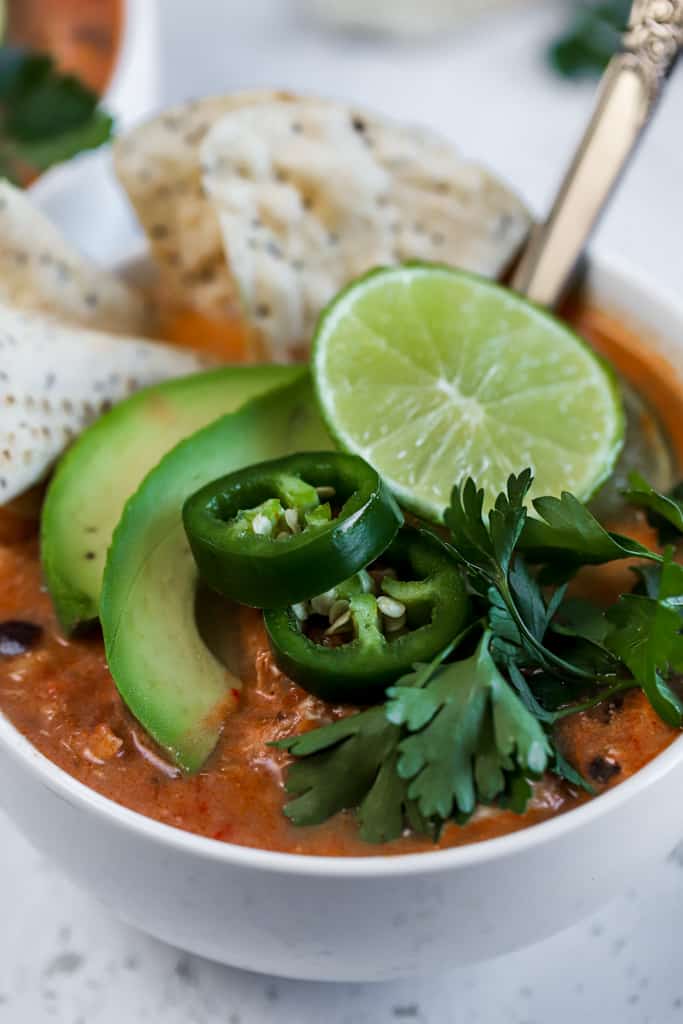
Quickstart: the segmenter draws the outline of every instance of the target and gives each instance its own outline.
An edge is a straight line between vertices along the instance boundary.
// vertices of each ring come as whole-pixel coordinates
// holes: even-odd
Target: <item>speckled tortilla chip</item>
[[[150,327],[151,312],[143,296],[112,273],[98,268],[74,249],[45,215],[32,202],[28,195],[5,181],[0,181],[0,303],[52,315],[64,322],[115,333],[130,334],[145,334]]]
[[[74,437],[107,409],[139,388],[167,378],[188,374],[201,368],[202,362],[195,354],[145,340],[112,335],[62,324],[45,316],[0,306],[0,506],[42,479],[52,464]]]
[[[227,260],[236,279],[247,316],[259,329],[271,359],[288,360],[307,348],[322,307],[351,279],[375,266],[415,259],[446,262],[495,278],[508,266],[528,231],[530,219],[519,198],[483,169],[462,159],[448,143],[431,133],[336,104],[304,100],[267,103],[226,112],[205,135],[201,148],[204,187],[219,214]]]
[[[243,93],[194,101],[172,109],[148,122],[143,123],[116,141],[113,148],[115,170],[149,239],[152,254],[159,268],[162,299],[175,305],[195,310],[211,320],[218,321],[235,313],[236,296],[234,280],[226,261],[218,218],[203,191],[200,163],[200,145],[209,129],[227,112],[240,107],[272,101],[276,94],[271,91]]]

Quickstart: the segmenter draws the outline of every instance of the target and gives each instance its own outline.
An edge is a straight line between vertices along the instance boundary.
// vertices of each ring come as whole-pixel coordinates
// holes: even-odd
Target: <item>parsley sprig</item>
[[[586,506],[570,494],[536,499],[527,507],[533,474],[527,470],[511,478],[486,516],[483,493],[470,478],[454,490],[444,521],[449,530],[448,546],[465,573],[477,616],[431,665],[419,665],[388,690],[385,703],[276,744],[296,758],[288,770],[286,788],[293,798],[284,810],[295,825],[317,825],[342,810],[356,809],[362,838],[375,844],[398,838],[406,828],[437,839],[446,821],[466,822],[479,804],[497,804],[523,813],[532,794],[532,781],[550,770],[576,786],[592,790],[554,744],[554,728],[558,720],[639,686],[660,716],[674,728],[683,725],[683,704],[670,677],[683,671],[683,568],[674,561],[672,547],[660,554],[627,537],[606,531]],[[567,583],[581,567],[634,557],[642,560],[634,593],[625,594],[608,610],[567,595]],[[677,498],[662,495],[634,476],[624,497],[655,515],[668,536],[683,536],[683,519]]]

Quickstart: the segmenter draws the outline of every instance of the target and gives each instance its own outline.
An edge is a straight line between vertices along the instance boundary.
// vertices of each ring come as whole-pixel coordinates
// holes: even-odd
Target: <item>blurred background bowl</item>
[[[38,52],[52,55],[60,69],[73,74],[102,97],[106,108],[114,114],[119,125],[131,123],[150,111],[158,102],[160,94],[159,11],[157,0],[3,0],[5,26],[3,42]]]
[[[417,36],[424,37],[451,30],[474,16],[523,4],[526,0],[393,0],[389,2],[369,3],[365,0],[297,0],[303,14],[311,15],[322,23],[339,27],[355,32],[389,35],[410,38]]]

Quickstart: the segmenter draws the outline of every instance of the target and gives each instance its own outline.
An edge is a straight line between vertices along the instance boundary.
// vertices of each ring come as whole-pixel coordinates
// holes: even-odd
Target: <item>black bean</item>
[[[30,622],[18,620],[8,620],[0,623],[0,656],[11,657],[25,653],[32,648],[40,641],[42,634],[42,628],[38,625]]]
[[[598,783],[605,784],[621,772],[621,768],[620,764],[611,759],[606,758],[602,756],[596,756],[590,763],[588,767],[588,772],[591,778]]]

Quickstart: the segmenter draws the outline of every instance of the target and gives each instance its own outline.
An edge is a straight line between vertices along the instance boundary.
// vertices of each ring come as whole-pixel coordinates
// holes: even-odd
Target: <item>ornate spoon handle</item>
[[[546,222],[533,230],[512,282],[513,287],[541,305],[553,306],[559,301],[575,266],[603,208],[611,194],[653,111],[666,79],[673,68],[683,43],[683,0],[634,0],[629,27],[623,38],[622,50],[611,60],[603,78],[595,111]]]

